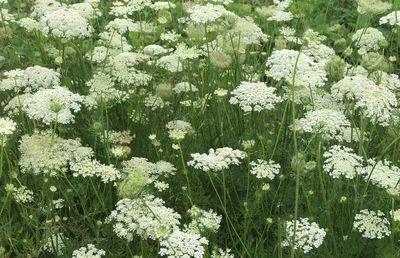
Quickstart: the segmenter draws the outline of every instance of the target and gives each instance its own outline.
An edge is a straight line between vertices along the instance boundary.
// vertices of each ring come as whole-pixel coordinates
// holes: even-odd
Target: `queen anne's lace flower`
[[[97,249],[95,245],[91,244],[87,244],[89,245],[85,246],[73,251],[72,256],[72,258],[101,258],[103,255],[104,257],[106,253],[105,251],[101,249]]]
[[[370,159],[367,166],[363,167],[361,173],[365,175],[365,180],[370,180],[373,184],[386,189],[391,188],[395,188],[400,189],[400,168],[394,165],[388,160],[379,161],[373,160],[375,159]]]
[[[58,86],[51,89],[43,89],[37,92],[28,98],[24,102],[24,107],[27,114],[31,119],[35,119],[40,120],[45,124],[49,124],[54,122],[64,124],[68,124],[74,121],[74,117],[73,113],[80,111],[80,104],[83,100],[83,97],[77,94],[72,93],[68,89]]]
[[[300,220],[297,220],[296,226],[295,239],[295,243],[293,243],[294,221],[288,221],[286,227],[286,235],[285,239],[282,244],[284,246],[289,246],[294,245],[295,250],[300,250],[304,253],[309,253],[312,249],[317,248],[322,245],[324,239],[326,235],[326,231],[322,228],[320,228],[318,224],[314,222],[310,223],[308,218],[300,218]]]
[[[187,10],[188,14],[189,12],[189,17],[192,22],[196,24],[205,24],[214,22],[218,19],[225,15],[229,15],[227,14],[233,15],[232,13],[226,10],[223,6],[219,5],[214,5],[209,3],[205,5],[197,5],[199,4],[194,5]]]
[[[368,52],[374,52],[379,51],[382,46],[386,43],[386,40],[382,32],[375,28],[369,27],[370,28],[366,28],[357,30],[355,34],[353,35],[352,40],[355,44],[355,45],[358,49],[358,53],[361,55],[365,54]]]
[[[211,253],[211,258],[234,258],[234,256],[231,252],[231,249],[228,249],[224,250],[220,248],[213,250],[212,255]]]
[[[388,24],[392,26],[397,25],[395,26],[400,26],[400,11],[394,11],[389,14],[380,18],[379,23],[380,25],[384,24]]]
[[[195,233],[185,232],[179,230],[175,230],[165,239],[160,242],[160,249],[159,254],[166,257],[171,258],[191,258],[189,257],[198,258],[202,258],[204,255],[204,248],[203,246],[208,244],[208,240],[200,235]]]
[[[194,85],[193,85],[188,82],[179,82],[181,83],[177,83],[172,89],[173,92],[179,94],[179,93],[192,92],[197,92],[198,90],[198,88]]]
[[[33,201],[33,191],[29,190],[26,186],[15,187],[12,185],[11,184],[12,191],[12,195],[15,201],[19,203],[29,203]]]
[[[25,135],[21,138],[19,148],[21,155],[19,162],[22,173],[31,173],[35,175],[41,174],[45,175],[56,176],[58,173],[67,172],[68,161],[71,160],[74,152],[79,148],[80,144],[78,140],[65,140],[55,135],[52,137],[50,133],[36,133],[32,135]]]
[[[364,238],[375,239],[381,239],[391,234],[390,227],[390,223],[383,212],[379,210],[375,211],[371,211],[367,209],[363,209],[357,214],[356,214],[353,225],[354,229],[361,233]]]
[[[193,167],[197,169],[203,170],[204,172],[213,171],[221,171],[229,168],[230,165],[239,165],[241,159],[245,158],[246,155],[245,152],[227,147],[219,148],[215,150],[211,148],[208,154],[204,153],[203,154],[197,153],[191,154],[193,160],[187,162],[188,165]]]
[[[346,128],[350,127],[350,123],[342,112],[336,110],[328,109],[319,109],[321,110],[310,111],[306,113],[304,118],[297,120],[295,130],[300,130],[304,132],[316,134],[320,134],[326,138],[331,139],[342,140],[344,132]]]
[[[271,180],[273,180],[277,174],[279,174],[281,167],[280,165],[271,160],[268,161],[264,160],[258,159],[256,163],[255,161],[250,162],[251,170],[250,168],[250,173],[254,174],[258,178],[267,178]]]
[[[370,118],[373,122],[377,122],[383,126],[388,126],[391,119],[393,109],[398,105],[395,94],[383,85],[376,85],[372,80],[360,75],[354,76],[346,77],[332,86],[331,90],[334,97],[338,100],[351,99],[355,100],[355,107],[364,111],[366,116]]]
[[[86,96],[85,103],[90,107],[95,107],[100,104],[105,104],[103,103],[111,104],[126,100],[128,96],[126,92],[116,89],[114,83],[113,79],[107,74],[100,72],[96,74],[91,80],[87,82],[87,86],[89,86],[89,95]]]
[[[54,11],[47,12],[41,17],[40,22],[41,29],[43,34],[47,35],[51,34],[53,37],[71,39],[76,38],[84,38],[90,36],[93,29],[86,18],[82,16],[80,12],[71,8],[61,8]]]
[[[13,70],[3,73],[6,78],[0,81],[0,91],[8,90],[12,90],[16,92],[32,93],[40,89],[49,88],[59,86],[60,82],[60,75],[58,72],[51,69],[39,66],[35,66],[29,67],[24,70],[18,69]]]
[[[151,195],[150,195],[137,199],[121,199],[116,205],[116,209],[112,211],[107,221],[114,221],[113,229],[118,237],[127,239],[129,241],[133,241],[133,235],[136,234],[145,239],[162,239],[168,236],[172,231],[178,227],[181,216],[171,209],[164,206],[164,201]]]
[[[55,254],[59,256],[63,255],[63,254],[65,247],[65,243],[67,239],[63,233],[56,233],[49,236],[44,243],[42,247],[42,249],[48,252]]]
[[[8,135],[12,135],[16,129],[16,123],[12,120],[8,118],[0,118],[0,138],[1,138]]]
[[[325,160],[323,168],[328,174],[334,178],[338,178],[343,175],[345,178],[352,179],[358,174],[365,173],[365,171],[361,170],[362,164],[362,158],[355,154],[352,149],[343,146],[333,145],[328,151],[323,154]]]
[[[274,109],[275,104],[281,102],[282,98],[276,95],[274,92],[277,88],[269,87],[263,82],[252,83],[250,82],[242,82],[236,89],[232,91],[232,96],[229,102],[232,104],[238,104],[245,112],[249,112],[253,110],[259,112],[263,110],[270,110]]]
[[[215,233],[219,229],[222,217],[212,210],[207,211],[201,209],[196,206],[191,206],[193,207],[187,211],[192,219],[192,222],[186,226],[186,230],[190,232],[197,233],[201,233],[205,231],[210,231]]]
[[[108,23],[105,28],[107,30],[111,32],[115,31],[116,32],[122,35],[123,34],[127,32],[134,31],[136,26],[135,25],[131,19],[126,18],[120,19],[122,18],[116,18]]]
[[[284,49],[282,50],[277,50],[273,51],[271,55],[268,59],[266,64],[268,69],[265,74],[277,81],[284,79],[288,83],[292,84],[294,78],[294,84],[297,86],[301,86],[311,88],[324,86],[327,80],[327,76],[325,71],[321,65],[316,62],[310,57],[304,53],[293,50]]]

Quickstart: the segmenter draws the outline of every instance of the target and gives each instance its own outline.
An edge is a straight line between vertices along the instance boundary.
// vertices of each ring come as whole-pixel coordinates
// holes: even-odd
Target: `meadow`
[[[180,1],[130,0],[0,0],[0,258],[45,258],[50,257],[95,258],[242,258],[400,258],[400,59],[400,0],[208,0]]]

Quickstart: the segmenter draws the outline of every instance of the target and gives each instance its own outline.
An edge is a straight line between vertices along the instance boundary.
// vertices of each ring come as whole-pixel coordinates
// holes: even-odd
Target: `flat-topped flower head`
[[[106,253],[104,250],[96,248],[97,247],[93,244],[87,244],[89,245],[85,246],[73,251],[72,256],[72,258],[101,258],[101,257],[106,255]]]
[[[258,82],[254,83],[250,82],[242,82],[237,88],[232,91],[232,96],[229,102],[232,104],[238,104],[244,112],[256,111],[259,112],[263,110],[270,110],[274,109],[276,103],[282,102],[282,98],[274,93],[276,88],[272,87],[268,87],[265,82]]]
[[[116,205],[116,209],[112,211],[110,216],[106,220],[114,222],[113,229],[117,236],[125,239],[132,242],[134,234],[146,239],[152,239],[154,240],[166,238],[172,231],[178,227],[181,216],[171,209],[164,206],[164,201],[151,195],[149,195],[136,199],[121,199]]]
[[[226,10],[223,6],[219,5],[214,5],[209,3],[205,5],[200,5],[198,4],[194,5],[187,10],[189,14],[189,18],[193,23],[198,24],[205,24],[214,22],[225,15],[232,15],[234,14]]]
[[[39,120],[48,125],[54,122],[64,124],[68,124],[74,122],[74,113],[79,112],[81,104],[84,98],[78,94],[74,94],[64,87],[57,86],[51,89],[44,89],[37,92],[28,98],[24,102],[24,107],[27,114],[31,119]]]
[[[375,211],[371,211],[367,209],[363,209],[357,214],[356,214],[353,225],[353,228],[363,235],[361,237],[372,239],[381,239],[385,237],[390,236],[391,233],[390,228],[390,223],[383,212],[379,210]]]
[[[335,139],[342,141],[345,130],[350,127],[350,123],[347,119],[343,113],[337,110],[327,109],[319,109],[321,110],[309,111],[305,114],[305,117],[298,120],[296,122],[294,130],[299,130],[306,133],[319,134],[329,140]]]
[[[0,118],[0,138],[6,136],[11,135],[15,132],[16,128],[16,123],[12,120],[8,118]]]
[[[365,115],[374,123],[378,123],[383,126],[388,126],[392,118],[392,112],[398,104],[396,96],[389,88],[394,87],[392,86],[376,85],[375,82],[362,75],[358,75],[354,76],[347,76],[335,84],[331,88],[332,96],[336,99],[342,101],[346,100],[355,100],[355,108],[363,111]],[[383,78],[387,79],[387,75]]]
[[[325,70],[323,66],[316,62],[315,62],[313,58],[301,52],[294,50],[283,49],[273,51],[271,55],[268,59],[266,63],[267,68],[266,75],[272,78],[277,81],[284,80],[288,83],[292,84],[294,78],[294,85],[299,86],[310,88],[320,87],[324,86],[327,79],[327,75]]]
[[[400,26],[400,18],[399,20],[400,15],[400,11],[394,11],[389,14],[380,18],[379,23],[380,25],[387,24],[391,25],[392,26]]]
[[[202,153],[204,154],[197,153],[191,154],[193,159],[186,164],[197,169],[203,170],[204,172],[213,171],[221,171],[229,168],[230,165],[239,165],[241,159],[244,159],[246,155],[245,152],[239,150],[235,150],[229,147],[225,147],[221,148],[214,149],[211,148],[208,153]]]
[[[361,170],[362,166],[362,158],[355,154],[352,149],[342,146],[334,145],[326,152],[323,155],[325,159],[324,166],[323,165],[324,171],[334,178],[338,178],[342,176],[349,179],[353,179],[357,174],[365,173],[365,171]]]
[[[352,40],[357,48],[358,48],[358,53],[361,55],[365,54],[368,52],[374,52],[378,51],[387,44],[386,38],[384,36],[382,32],[375,28],[371,27],[363,29],[361,29],[357,30],[355,34],[352,36]]]
[[[268,161],[259,159],[256,161],[249,162],[251,167],[250,173],[254,174],[257,178],[263,179],[266,178],[272,180],[274,179],[277,174],[279,174],[281,167],[280,165],[271,160]]]
[[[11,91],[18,92],[31,93],[41,89],[47,88],[51,88],[60,85],[60,73],[52,69],[36,65],[27,68],[23,70],[17,69],[11,70],[4,73],[5,78],[0,81],[0,91],[13,90]]]
[[[320,228],[318,224],[314,222],[309,222],[309,218],[300,218],[296,223],[295,242],[293,243],[294,224],[295,222],[294,220],[287,222],[286,227],[286,234],[285,239],[282,244],[284,246],[290,246],[294,245],[294,249],[302,251],[304,253],[308,253],[313,249],[317,248],[322,245],[324,239],[326,235],[326,231],[322,228]]]
[[[160,249],[159,254],[166,257],[171,258],[189,258],[191,257],[196,258],[200,258],[204,257],[205,250],[204,246],[208,244],[208,240],[197,233],[185,232],[178,229],[173,231],[166,239],[160,242]]]
[[[369,159],[367,166],[362,168],[361,172],[364,176],[365,180],[370,180],[372,184],[385,189],[394,188],[400,190],[400,168],[394,165],[390,161],[386,160],[381,160],[377,161],[374,159]]]
[[[47,12],[43,15],[40,20],[41,30],[44,35],[51,35],[57,38],[71,39],[78,38],[85,38],[90,36],[93,30],[88,20],[84,17],[82,15],[80,11],[69,8],[61,8],[54,11]]]

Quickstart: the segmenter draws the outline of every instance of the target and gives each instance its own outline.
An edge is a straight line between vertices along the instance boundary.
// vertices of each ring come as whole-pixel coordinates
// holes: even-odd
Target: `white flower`
[[[234,256],[235,255],[231,254],[231,249],[228,249],[224,250],[220,248],[213,250],[212,253],[211,258],[234,258]]]
[[[229,102],[232,104],[238,104],[244,112],[249,112],[253,110],[259,112],[263,110],[270,110],[274,109],[275,104],[281,102],[282,98],[276,95],[274,92],[277,89],[272,87],[267,87],[266,83],[262,82],[258,82],[254,83],[250,82],[242,82],[237,88],[232,91],[232,96]]]
[[[242,43],[246,45],[259,43],[262,40],[266,41],[269,37],[263,33],[260,27],[254,22],[252,18],[248,17],[243,18],[239,17],[240,18],[237,18],[231,30],[227,31],[227,35],[230,39],[234,38]]]
[[[49,88],[59,86],[61,76],[58,72],[48,68],[39,66],[35,66],[29,67],[24,70],[18,69],[13,70],[5,72],[4,75],[6,78],[0,81],[0,91],[11,90],[15,92],[19,92],[23,91],[25,93],[31,93],[41,89]]]
[[[124,0],[122,1],[113,1],[113,5],[109,14],[120,17],[125,17],[129,15],[131,15],[135,12],[140,11],[149,6],[152,4],[151,0]]]
[[[26,17],[19,20],[18,23],[21,27],[25,28],[25,29],[27,32],[31,32],[35,30],[40,30],[40,24],[35,20],[31,18],[27,17]]]
[[[379,23],[380,25],[384,24],[388,24],[392,26],[396,25],[399,26],[400,26],[400,21],[399,16],[400,18],[400,12],[398,11],[394,11],[389,14],[380,18]]]
[[[193,129],[190,123],[182,120],[172,120],[166,124],[166,128],[169,130],[179,130],[183,131],[187,133],[193,131]]]
[[[23,173],[31,173],[35,175],[43,174],[44,175],[56,176],[60,173],[67,172],[68,163],[80,146],[80,142],[77,140],[66,140],[61,138],[56,135],[52,136],[48,131],[47,133],[36,133],[31,136],[29,135],[23,135],[20,141],[19,150],[21,154],[21,157],[19,161],[19,165]]]
[[[29,190],[26,186],[22,186],[18,188],[14,187],[12,193],[12,195],[16,202],[21,203],[28,203],[33,202],[33,191]]]
[[[196,206],[191,206],[193,207],[187,211],[192,219],[192,222],[186,226],[186,230],[193,233],[199,233],[199,234],[207,230],[213,232],[217,232],[220,226],[222,216],[217,214],[217,213],[210,209],[209,211],[203,210],[199,208]]]
[[[371,211],[367,209],[363,209],[357,214],[354,219],[353,228],[357,230],[364,238],[375,239],[381,239],[391,234],[389,220],[385,216],[383,212],[379,210],[375,211]]]
[[[158,1],[149,6],[152,9],[158,11],[158,10],[171,9],[175,8],[177,6],[172,2],[162,1]]]
[[[230,165],[239,165],[241,159],[244,159],[246,155],[245,152],[239,150],[235,150],[229,147],[225,147],[221,148],[218,148],[215,150],[211,148],[208,154],[204,153],[203,154],[197,153],[191,154],[192,160],[186,163],[196,169],[204,170],[204,172],[213,171],[221,171],[229,168]]]
[[[188,82],[179,82],[181,83],[177,83],[172,89],[173,92],[179,94],[179,93],[192,92],[197,92],[198,90],[198,88],[192,84],[191,84]]]
[[[43,246],[42,245],[42,249],[48,252],[55,254],[59,256],[63,255],[63,252],[65,248],[65,243],[67,239],[64,235],[63,233],[57,233],[50,235],[46,240]]]
[[[124,238],[129,241],[133,241],[133,235],[135,234],[145,239],[162,239],[168,236],[173,229],[176,229],[179,224],[179,220],[181,216],[171,209],[164,206],[164,201],[151,195],[150,195],[137,199],[121,199],[116,205],[116,209],[111,212],[111,214],[106,220],[115,222],[112,228],[119,238]]]
[[[226,10],[223,6],[219,5],[214,5],[209,3],[205,5],[197,5],[199,4],[194,5],[187,10],[188,14],[189,12],[189,17],[192,22],[196,24],[205,24],[214,22],[218,19],[225,15],[232,15],[232,13]]]
[[[46,35],[50,34],[57,38],[64,38],[68,39],[89,37],[93,29],[92,28],[87,19],[82,16],[80,12],[71,8],[61,8],[54,11],[47,12],[41,17],[40,22],[42,33]]]
[[[250,173],[254,174],[258,178],[267,178],[271,180],[273,180],[277,174],[279,174],[281,167],[280,165],[271,160],[268,161],[259,159],[255,162],[255,161],[250,162],[250,164],[251,168]]]
[[[333,145],[328,151],[323,154],[325,160],[323,168],[328,174],[334,178],[338,178],[343,175],[345,178],[352,179],[358,174],[364,173],[367,171],[361,170],[362,164],[362,158],[355,154],[352,149],[343,146]]]
[[[72,256],[72,258],[101,258],[103,255],[104,257],[106,253],[105,251],[101,249],[97,249],[94,244],[88,244],[87,246],[79,248],[79,249],[73,251]]]
[[[80,104],[83,100],[83,97],[77,94],[72,93],[68,89],[61,87],[57,86],[51,89],[44,89],[40,90],[24,101],[24,107],[27,114],[31,119],[41,120],[43,123],[48,124],[55,122],[63,124],[68,124],[74,121],[74,117],[73,113],[80,111]]]
[[[54,206],[55,209],[60,209],[64,207],[64,199],[60,198],[60,199],[53,200],[52,202]]]
[[[370,180],[373,184],[386,189],[393,188],[400,189],[400,168],[392,164],[390,161],[386,160],[381,161],[377,161],[373,159],[368,159],[368,165],[363,168],[362,169],[361,173],[364,174],[365,180]]]
[[[321,110],[310,111],[306,113],[304,118],[297,120],[295,130],[301,130],[304,132],[316,134],[320,134],[328,139],[342,140],[344,132],[346,128],[350,127],[350,123],[347,119],[344,114],[339,111],[330,109],[319,109]]]
[[[314,61],[311,57],[301,52],[294,50],[282,49],[284,50],[277,50],[273,51],[271,55],[268,59],[266,63],[268,70],[266,71],[266,75],[273,78],[274,80],[278,81],[283,79],[287,82],[291,84],[293,83],[293,79],[295,79],[294,84],[297,86],[302,86],[310,88],[320,87],[324,86],[327,80],[327,76],[323,66]]]
[[[380,50],[382,45],[382,44],[386,42],[386,40],[382,32],[375,28],[370,27],[368,28],[360,29],[356,31],[352,37],[352,41],[356,44],[355,45],[358,49],[358,53],[361,55],[365,54],[368,52],[376,52]]]
[[[111,32],[115,31],[116,32],[122,35],[123,34],[127,32],[133,31],[137,28],[136,27],[132,20],[127,18],[122,18],[124,19],[119,18],[115,18],[115,19],[109,22],[105,27],[105,29]]]
[[[318,224],[314,222],[310,223],[308,218],[301,218],[296,222],[295,243],[293,243],[294,221],[288,221],[286,225],[286,235],[285,239],[282,244],[284,246],[289,246],[294,245],[295,251],[300,249],[304,253],[309,253],[312,249],[317,248],[322,245],[324,239],[326,235],[326,231],[322,228],[320,228]]]
[[[151,56],[155,56],[163,54],[169,51],[163,47],[159,45],[152,44],[150,45],[146,45],[148,46],[144,47],[143,52],[147,55]]]
[[[378,86],[371,80],[361,75],[355,76],[348,76],[335,84],[331,88],[333,98],[334,97],[338,100],[342,100],[346,99],[355,100],[355,108],[360,109],[365,112],[363,113],[371,119],[373,123],[377,122],[383,126],[388,126],[392,116],[392,112],[395,107],[397,107],[397,100],[395,94],[386,87],[382,85]]]
[[[113,79],[107,74],[101,72],[94,74],[93,78],[86,83],[90,88],[89,90],[90,94],[86,96],[85,102],[90,108],[95,107],[100,104],[105,103],[111,104],[118,103],[127,99],[128,95],[126,92],[116,89]]]
[[[165,256],[169,258],[191,258],[189,257],[198,258],[202,258],[204,255],[204,248],[203,246],[208,244],[208,240],[198,234],[190,233],[181,231],[178,229],[172,232],[166,239],[160,242],[160,249],[159,253],[161,256]]]
[[[12,135],[15,132],[16,128],[16,123],[12,120],[8,118],[0,118],[0,138],[8,135]]]

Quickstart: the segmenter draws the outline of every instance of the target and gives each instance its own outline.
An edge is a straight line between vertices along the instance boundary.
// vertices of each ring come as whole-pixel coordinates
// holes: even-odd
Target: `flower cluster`
[[[343,139],[343,135],[346,128],[350,127],[350,123],[342,112],[336,110],[328,109],[318,109],[320,110],[310,111],[306,113],[304,118],[298,119],[296,122],[295,130],[300,130],[307,133],[320,134],[324,137],[330,140],[332,139],[339,140],[339,141]]]
[[[375,211],[371,211],[367,209],[363,209],[355,216],[353,226],[354,229],[361,233],[364,238],[375,239],[381,239],[391,234],[390,227],[390,223],[383,212],[379,210]]]
[[[271,160],[267,161],[259,159],[255,162],[255,161],[250,162],[250,164],[251,168],[250,173],[254,174],[258,178],[267,178],[271,180],[273,180],[277,174],[279,174],[281,167],[280,165]]]
[[[320,228],[318,224],[314,222],[310,223],[308,218],[301,218],[296,221],[296,231],[294,231],[294,227],[295,221],[288,221],[286,225],[286,236],[283,242],[283,246],[294,246],[295,250],[300,250],[304,253],[309,253],[312,249],[317,248],[322,245],[324,239],[326,235],[326,231],[322,228]],[[293,244],[293,237],[295,242]]]
[[[215,232],[219,229],[222,217],[212,210],[207,211],[201,209],[196,206],[192,206],[192,208],[188,210],[188,212],[192,220],[192,222],[186,227],[187,231],[195,233],[200,233],[206,231]]]
[[[101,257],[106,255],[106,253],[105,251],[101,249],[97,249],[94,244],[87,244],[89,245],[85,246],[73,251],[72,256],[72,258],[101,258]]]
[[[369,159],[367,166],[362,168],[361,173],[365,175],[365,179],[367,180],[369,179],[373,184],[386,189],[391,188],[395,188],[400,189],[400,168],[394,165],[388,160],[381,160],[377,161],[374,159]]]
[[[187,258],[185,257],[202,258],[205,252],[204,245],[208,245],[208,240],[198,234],[194,233],[186,232],[178,230],[174,230],[166,239],[160,242],[160,249],[159,254],[166,257],[171,258]]]
[[[326,152],[323,155],[325,159],[323,168],[325,172],[327,172],[330,176],[334,178],[338,178],[342,176],[348,179],[354,179],[357,175],[365,172],[365,170],[362,170],[362,158],[355,154],[352,149],[342,146],[334,145]]]
[[[29,93],[34,92],[41,89],[51,88],[60,85],[60,76],[59,72],[48,68],[35,65],[36,66],[29,67],[23,70],[19,69],[11,70],[4,73],[5,78],[0,81],[0,91],[11,90],[15,92],[20,92]]]
[[[386,40],[382,32],[375,28],[370,27],[368,28],[360,29],[356,31],[352,37],[352,39],[354,43],[357,47],[358,49],[358,53],[361,55],[365,54],[369,52],[374,52],[378,51],[387,44]]]
[[[65,7],[67,8],[60,8],[56,10],[47,12],[42,16],[39,22],[41,30],[44,35],[51,35],[57,38],[73,39],[74,38],[83,38],[87,37],[91,35],[93,29],[90,24],[88,20],[82,15],[80,11],[71,8]]]
[[[52,123],[56,123],[67,124],[74,122],[74,113],[80,111],[80,106],[84,98],[81,95],[73,93],[63,87],[57,86],[51,89],[44,89],[40,90],[29,97],[24,101],[24,108],[28,116],[32,119],[40,120],[44,123],[48,125]]]
[[[121,199],[116,205],[116,209],[112,211],[110,215],[107,219],[107,221],[114,221],[113,229],[117,236],[125,239],[132,242],[134,234],[138,235],[144,239],[154,239],[152,240],[162,239],[168,236],[172,231],[178,227],[181,216],[171,209],[164,206],[164,201],[151,195],[149,195],[142,198],[136,199]]]
[[[240,160],[245,158],[246,154],[242,151],[233,149],[229,147],[222,147],[224,148],[210,149],[208,154],[204,153],[203,154],[197,153],[191,154],[193,159],[186,163],[190,166],[196,169],[203,170],[204,172],[213,171],[221,171],[229,168],[230,165],[240,165]]]
[[[236,89],[231,92],[232,96],[229,102],[232,104],[238,104],[246,113],[253,110],[259,112],[263,110],[270,110],[274,109],[275,104],[281,102],[282,98],[276,95],[274,92],[276,89],[272,87],[267,87],[266,83],[260,82],[255,83],[247,82],[242,82]]]

